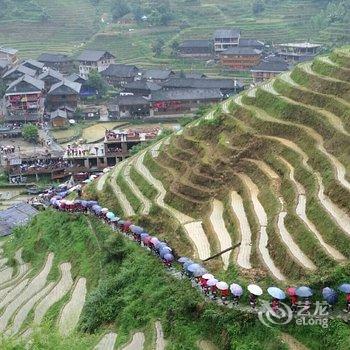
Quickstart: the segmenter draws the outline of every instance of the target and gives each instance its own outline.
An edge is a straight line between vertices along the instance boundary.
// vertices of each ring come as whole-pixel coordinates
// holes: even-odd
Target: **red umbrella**
[[[124,232],[125,232],[129,230],[129,227],[133,224],[129,221],[125,221],[123,227]]]
[[[287,294],[290,296],[296,296],[296,288],[292,287],[290,287],[286,289]]]

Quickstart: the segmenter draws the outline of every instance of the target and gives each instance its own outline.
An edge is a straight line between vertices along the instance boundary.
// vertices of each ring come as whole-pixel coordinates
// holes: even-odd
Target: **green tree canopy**
[[[89,74],[88,79],[86,85],[97,90],[99,96],[101,97],[106,94],[107,89],[107,85],[103,79],[100,73],[96,70],[92,70]]]
[[[30,142],[35,143],[38,141],[39,135],[38,127],[36,125],[32,124],[25,124],[22,128],[22,134],[24,139]]]
[[[127,2],[123,0],[118,0],[114,2],[112,6],[112,14],[114,19],[117,19],[122,17],[129,13],[131,10]]]

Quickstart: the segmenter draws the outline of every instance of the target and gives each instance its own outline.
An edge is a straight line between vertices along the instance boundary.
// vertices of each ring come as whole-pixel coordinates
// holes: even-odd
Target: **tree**
[[[39,136],[38,127],[33,124],[25,124],[22,128],[22,132],[23,138],[29,142],[34,143],[36,143],[38,140]]]
[[[1,99],[4,95],[7,88],[7,87],[4,81],[0,78],[0,97]]]
[[[113,4],[112,9],[112,14],[114,19],[116,19],[120,18],[124,16],[130,12],[130,8],[128,4],[128,3],[123,0],[118,0]]]
[[[179,42],[176,40],[174,40],[171,45],[171,52],[172,56],[176,56],[178,52],[179,48]]]
[[[153,43],[152,47],[153,53],[154,51],[155,56],[160,56],[162,54],[164,47],[164,41],[161,39],[157,40],[157,41]]]
[[[87,86],[96,90],[99,96],[102,97],[107,91],[107,85],[103,79],[100,73],[96,70],[92,70],[89,74],[88,79],[86,83]]]
[[[264,4],[262,0],[255,0],[254,2],[253,0],[252,7],[252,11],[254,15],[255,13],[255,15],[260,13],[264,11]]]

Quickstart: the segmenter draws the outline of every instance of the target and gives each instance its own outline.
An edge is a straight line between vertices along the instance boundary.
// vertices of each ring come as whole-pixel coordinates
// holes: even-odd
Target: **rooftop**
[[[23,75],[23,76],[12,82],[8,87],[6,91],[6,93],[12,93],[17,92],[16,90],[16,86],[22,82],[28,83],[36,89],[41,91],[42,90],[44,89],[44,83],[43,81],[32,77],[28,75]],[[26,92],[24,91],[17,91],[20,92]]]
[[[109,55],[112,57],[116,57],[106,51],[98,50],[86,50],[82,52],[77,58],[78,61],[90,61],[95,62],[101,60],[104,55]]]
[[[222,55],[259,55],[263,52],[262,51],[251,47],[232,47],[228,49],[227,49],[220,53]]]
[[[7,71],[3,76],[3,78],[5,78],[13,73],[17,71],[26,75],[33,76],[37,75],[36,74],[36,71],[32,69],[22,65],[20,65],[18,66],[13,68]]]
[[[51,120],[56,118],[58,117],[62,118],[67,119],[67,111],[62,109],[58,109],[50,113],[50,118]]]
[[[144,105],[149,103],[149,100],[141,96],[131,95],[127,95],[125,96],[119,96],[112,100],[110,104],[112,105],[114,104],[127,106],[138,105]]]
[[[61,63],[68,62],[72,60],[68,55],[57,53],[42,53],[38,58],[37,60],[40,62],[47,63]]]
[[[10,62],[6,59],[0,59],[0,69],[4,69],[8,67],[10,64]]]
[[[205,79],[201,78],[171,78],[161,85],[165,88],[189,88],[212,89],[232,89],[238,84],[232,79],[213,79],[209,78]]]
[[[181,48],[194,48],[192,47],[201,48],[210,48],[211,46],[212,45],[210,40],[202,39],[188,39],[190,40],[185,40],[178,46]]]
[[[127,89],[142,90],[148,90],[153,91],[160,90],[161,88],[161,86],[155,83],[148,81],[145,79],[140,79],[142,80],[138,80],[131,82],[128,83],[123,87]]]
[[[5,47],[0,47],[0,52],[2,52],[10,55],[14,55],[18,53],[18,50],[13,48]]]
[[[161,90],[153,92],[151,96],[151,101],[155,102],[158,101],[163,101],[186,100],[203,100],[216,99],[220,99],[224,96],[219,89],[188,89],[184,88],[186,89],[181,89]]]
[[[131,65],[119,64],[110,64],[108,68],[100,73],[104,76],[112,76],[130,78],[134,77],[138,74],[139,70],[136,66]]]
[[[322,46],[323,45],[318,44],[315,44],[307,42],[301,42],[297,43],[289,43],[279,44],[278,46],[282,47],[299,48],[318,48]]]
[[[169,78],[170,76],[174,74],[174,72],[170,70],[153,69],[149,69],[144,72],[143,75],[145,78],[150,79],[165,80]]]
[[[59,72],[53,69],[47,69],[47,70],[43,72],[43,73],[39,75],[38,79],[43,79],[47,77],[52,77],[57,79],[62,80],[64,79],[63,75]]]
[[[261,71],[268,72],[281,72],[286,71],[290,68],[289,67],[288,63],[282,61],[272,60],[273,61],[267,60],[263,60],[265,61],[261,61],[259,65],[256,66],[251,68],[251,72],[257,72]]]
[[[30,59],[25,60],[22,64],[23,66],[32,66],[38,69],[42,69],[44,66],[44,64],[43,63],[36,60]],[[32,67],[28,67],[30,68]]]
[[[64,79],[64,80],[57,83],[52,86],[48,94],[55,95],[57,92],[57,94],[61,94],[61,91],[59,91],[59,88],[63,87],[67,87],[76,93],[80,93],[81,85],[80,83],[73,82],[67,79]]]
[[[239,47],[251,47],[258,48],[256,47],[263,48],[265,45],[265,43],[261,41],[254,39],[250,39],[240,38],[239,45]]]

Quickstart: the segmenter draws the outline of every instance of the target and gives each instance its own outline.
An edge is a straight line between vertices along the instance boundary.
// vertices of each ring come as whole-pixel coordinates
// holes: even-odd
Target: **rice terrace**
[[[173,0],[56,0],[0,0],[0,349],[76,350],[350,350],[350,2],[345,0]]]

